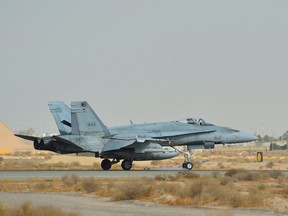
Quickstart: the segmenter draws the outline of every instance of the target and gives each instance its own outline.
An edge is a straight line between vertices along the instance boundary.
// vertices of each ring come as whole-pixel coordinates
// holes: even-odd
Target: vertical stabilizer
[[[71,132],[71,111],[70,109],[64,102],[60,101],[52,101],[47,103],[51,112],[55,120],[57,127],[59,131],[60,135],[64,135],[72,133]]]
[[[78,102],[71,102],[71,106],[72,134],[76,135],[80,135],[95,134],[103,136],[110,134],[107,128],[102,122],[90,106],[86,101],[80,101]]]

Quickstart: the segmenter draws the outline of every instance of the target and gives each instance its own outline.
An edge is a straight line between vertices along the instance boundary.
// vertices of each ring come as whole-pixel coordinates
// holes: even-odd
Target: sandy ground
[[[282,151],[263,151],[264,157],[264,162],[257,162],[256,156],[257,149],[250,152],[245,148],[236,147],[234,148],[226,148],[211,150],[205,150],[199,151],[193,158],[193,163],[194,165],[193,170],[224,170],[235,169],[258,170],[288,170],[288,153],[286,150]],[[53,169],[53,167],[57,169],[89,169],[102,170],[100,166],[102,159],[91,156],[63,155],[48,152],[38,151],[30,154],[24,154],[0,155],[2,159],[2,163],[0,163],[0,169]],[[183,161],[183,157],[181,155],[175,158],[159,161],[134,161],[132,170],[142,170],[148,168],[156,168],[163,169],[161,168],[181,167]],[[112,166],[111,170],[122,170],[121,163],[119,163]]]
[[[132,201],[112,201],[107,198],[97,198],[86,195],[79,195],[72,193],[48,193],[50,194],[42,193],[4,193],[0,192],[0,202],[9,205],[18,205],[26,201],[30,201],[32,204],[39,205],[49,205],[60,208],[65,211],[71,211],[80,213],[83,216],[98,215],[105,216],[116,215],[120,216],[135,215],[153,215],[157,216],[164,215],[168,216],[171,215],[179,215],[186,216],[191,215],[208,216],[217,215],[222,216],[239,215],[253,216],[286,215],[288,214],[274,212],[265,210],[253,209],[237,209],[215,208],[189,207],[156,205],[151,203]]]
[[[0,123],[0,154],[7,153],[13,153],[16,151],[32,151],[33,149],[32,141],[31,144],[25,144],[21,139],[14,136],[13,132],[8,128],[1,122]]]

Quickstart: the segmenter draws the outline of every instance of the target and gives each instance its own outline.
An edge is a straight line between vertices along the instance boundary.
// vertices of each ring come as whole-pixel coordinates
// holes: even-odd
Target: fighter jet
[[[123,159],[122,167],[125,171],[131,169],[133,161],[142,160],[153,160],[153,158],[162,159],[171,158],[176,156],[181,152],[184,156],[184,160],[182,167],[188,169],[192,169],[190,149],[203,149],[214,148],[216,144],[238,143],[254,141],[257,137],[241,131],[206,123],[203,119],[188,118],[183,120],[177,121],[157,123],[141,124],[136,125],[134,124],[116,127],[106,128],[99,118],[88,104],[87,102],[71,102],[71,120],[67,114],[69,107],[62,102],[49,102],[49,108],[53,115],[59,130],[60,134],[63,133],[63,125],[66,125],[65,135],[61,135],[61,139],[69,140],[70,144],[81,148],[81,151],[94,152],[96,157],[100,157],[104,159],[101,164],[104,170],[110,169],[112,165]],[[45,139],[34,139],[34,147],[43,150],[48,150],[63,153],[79,153],[80,151],[71,152],[71,146],[63,140],[60,146],[55,141],[51,145],[51,139],[45,144]],[[101,133],[97,133],[87,130],[98,124],[96,131],[100,129]],[[188,152],[181,151],[177,146],[187,146]],[[76,129],[79,124],[79,120],[84,130],[80,131]],[[168,146],[174,148],[176,151],[166,149]],[[81,115],[76,113],[82,109]],[[59,138],[54,137],[55,140],[59,142]],[[163,151],[163,154],[156,154]],[[89,115],[84,113],[90,113]]]
[[[89,105],[86,101],[71,102],[71,122],[64,120],[59,121],[60,116],[67,118],[65,111],[67,107],[59,102],[57,106],[50,106],[61,135],[44,137],[43,138],[31,136],[15,134],[17,136],[24,139],[30,140],[34,142],[34,148],[38,150],[47,150],[61,154],[78,153],[94,153],[95,157],[99,157],[104,158],[101,165],[104,170],[110,169],[112,165],[123,160],[121,165],[124,170],[131,170],[133,161],[154,160],[160,160],[172,158],[177,156],[180,154],[176,150],[163,147],[158,143],[150,141],[138,143],[136,138],[116,136],[109,131]],[[67,127],[71,126],[71,131],[68,132]],[[64,115],[62,116],[61,112],[64,111]],[[64,125],[58,124],[60,122]]]

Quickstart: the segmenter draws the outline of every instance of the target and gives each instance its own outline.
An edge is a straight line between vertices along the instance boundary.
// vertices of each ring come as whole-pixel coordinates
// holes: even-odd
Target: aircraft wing
[[[201,131],[192,131],[194,132],[188,131],[165,131],[158,134],[156,134],[154,135],[152,131],[151,136],[153,138],[170,138],[179,136],[188,135],[198,135],[202,134],[215,132],[215,130],[203,130]]]
[[[215,132],[215,130],[204,130],[200,131],[192,131],[194,132],[188,131],[160,131],[155,132],[153,131],[147,133],[143,133],[123,134],[117,134],[112,136],[112,139],[126,140],[127,141],[134,140],[139,142],[148,141],[167,141],[167,138],[169,138],[186,135],[198,135],[202,134]]]
[[[115,135],[104,145],[103,150],[104,151],[116,150],[131,145],[136,142],[141,143],[143,143],[147,141],[150,141],[158,143],[169,143],[174,142],[169,138],[173,138],[178,136],[189,135],[196,135],[215,132],[214,131],[216,130],[204,130],[200,131],[193,131],[195,132],[187,131],[167,131],[159,133],[153,133],[153,132],[146,134],[137,134],[139,135],[134,134],[128,135],[124,134],[119,134]]]
[[[130,140],[116,139],[109,139],[107,143],[106,142],[102,149],[102,152],[116,150],[132,145],[136,141],[135,138]]]

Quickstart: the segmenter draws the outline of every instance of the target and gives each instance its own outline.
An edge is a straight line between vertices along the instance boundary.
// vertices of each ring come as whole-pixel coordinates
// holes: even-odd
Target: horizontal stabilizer
[[[14,135],[23,139],[30,140],[30,141],[34,141],[39,139],[39,137],[29,136],[28,135],[14,134]]]
[[[65,144],[78,148],[83,149],[83,148],[79,146],[74,144],[74,143],[70,141],[65,139],[58,136],[53,136],[52,138],[61,143]]]

